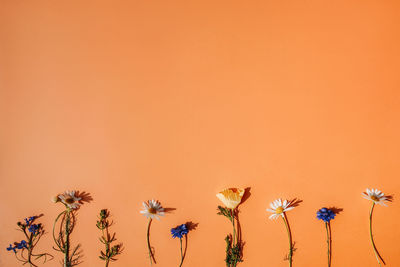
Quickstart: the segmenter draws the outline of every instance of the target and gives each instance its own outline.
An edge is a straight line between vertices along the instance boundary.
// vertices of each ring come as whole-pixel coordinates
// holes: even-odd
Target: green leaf
[[[232,213],[231,209],[225,208],[227,207],[218,206],[218,213],[216,214],[221,215],[227,217],[232,223]]]

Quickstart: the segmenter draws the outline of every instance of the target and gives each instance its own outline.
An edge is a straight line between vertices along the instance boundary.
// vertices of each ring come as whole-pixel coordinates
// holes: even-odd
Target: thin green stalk
[[[36,267],[38,266],[34,264],[32,262],[32,251],[33,243],[32,245],[33,234],[28,235],[26,231],[26,228],[24,228],[22,232],[23,232],[25,236],[28,241],[28,247],[27,249],[28,253],[26,263],[29,263],[31,267],[33,266]]]
[[[285,212],[282,217],[283,220],[285,224],[288,236],[289,242],[289,257],[288,255],[289,262],[289,266],[292,267],[292,256],[293,252],[292,239],[290,228],[287,219]]]
[[[61,216],[67,211],[64,211],[60,213],[56,218],[53,225],[53,237],[54,241],[59,249],[61,250],[63,249],[57,240],[56,236],[55,235],[55,230],[56,224]]]
[[[331,267],[331,235],[330,226],[330,222],[325,222],[327,237],[327,247],[328,263],[328,267]]]
[[[181,261],[179,267],[181,267],[183,263],[184,258],[183,255],[182,240],[182,238],[180,238],[180,247],[181,257]]]
[[[26,263],[26,259],[24,257],[22,253],[24,252],[21,252],[21,256],[19,257],[17,253],[15,253],[15,256],[17,260],[24,263],[25,264]]]
[[[232,247],[237,247],[239,241],[238,239],[237,232],[235,224],[235,212],[233,208],[231,211],[232,218],[233,234],[233,238]],[[233,264],[233,267],[236,267],[238,262],[238,258],[237,260],[236,258]]]
[[[70,242],[70,223],[71,221],[70,212],[71,211],[67,210],[66,215],[65,234],[65,239],[64,258],[64,267],[71,267],[71,263],[69,258]]]
[[[152,220],[153,219],[149,218],[147,230],[147,242],[149,254],[150,262],[152,266],[153,262],[153,259],[155,263],[156,263],[154,259],[154,258],[151,248],[149,236],[150,236],[150,227]]]
[[[105,241],[106,251],[106,256],[107,256],[105,262],[105,267],[108,267],[109,266],[109,262],[110,260],[107,255],[110,255],[109,254],[109,245],[108,232],[108,228],[105,229],[107,229],[106,232],[107,233],[105,236],[104,229],[102,229],[102,233],[104,241]]]
[[[37,267],[37,265],[35,265],[32,261],[32,257],[33,241],[33,234],[31,233],[29,238],[28,247],[29,247],[28,250],[28,261],[31,267]]]
[[[378,262],[379,266],[383,266],[381,264],[381,260],[384,265],[385,265],[385,263],[383,259],[380,255],[376,247],[373,236],[372,229],[372,223],[373,213],[375,205],[375,202],[373,202],[372,205],[370,212],[369,220],[370,236],[371,241],[373,248],[375,256]]]
[[[233,240],[232,245],[234,246],[235,244],[236,232],[234,220],[235,220],[234,211],[232,208],[231,210],[232,223],[233,229]]]

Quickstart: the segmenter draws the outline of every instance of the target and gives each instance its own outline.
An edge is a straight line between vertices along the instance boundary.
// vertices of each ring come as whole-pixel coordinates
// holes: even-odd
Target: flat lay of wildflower
[[[292,236],[289,223],[287,218],[286,213],[287,212],[295,208],[302,201],[295,199],[291,200],[291,201],[279,199],[276,199],[276,200],[270,203],[270,208],[266,209],[273,214],[269,216],[269,219],[276,219],[280,217],[281,217],[284,222],[286,228],[289,241],[289,253],[287,257],[287,259],[289,262],[289,266],[292,267],[293,261],[293,257],[294,247],[292,239]]]
[[[78,213],[85,203],[92,201],[91,194],[72,190],[57,194],[51,201],[61,204],[62,210],[56,217],[53,225],[52,236],[55,244],[53,248],[60,253],[60,264],[64,267],[73,267],[82,263],[82,251],[81,244],[73,242],[72,234],[77,225],[77,217]],[[224,260],[227,267],[235,267],[243,261],[243,251],[244,245],[239,217],[242,205],[250,196],[249,188],[226,188],[215,195],[223,203],[217,207],[217,214],[227,218],[230,223],[227,227],[232,227],[224,239],[226,247]],[[45,232],[43,224],[39,222],[42,215],[37,216],[31,216],[17,222],[18,230],[22,232],[23,236],[14,242],[4,244],[10,258],[14,256],[22,265],[36,267],[54,259],[53,255],[46,253],[36,253],[37,246]],[[99,239],[102,247],[98,256],[104,266],[108,267],[114,262],[118,260],[125,248],[116,237],[116,233],[110,229],[114,224],[109,210],[101,209],[97,216],[96,227],[101,231]],[[267,209],[269,220],[276,220],[281,218],[285,226],[289,243],[289,250],[284,259],[288,261],[289,267],[293,267],[293,256],[296,251],[291,228],[288,218],[288,212],[294,210],[303,201],[296,198],[290,200],[279,198],[272,201]],[[147,232],[146,236],[147,246],[146,258],[141,259],[147,261],[148,256],[151,265],[156,264],[155,249],[151,246],[150,237],[151,227],[154,219],[159,220],[168,213],[176,209],[162,206],[159,200],[152,199],[142,203],[140,213],[147,218]],[[393,201],[393,196],[384,194],[381,190],[368,188],[362,193],[362,197],[369,201],[370,205],[369,218],[369,235],[375,258],[380,267],[387,264],[378,251],[373,233],[373,217],[375,209],[378,205],[386,206]],[[327,250],[327,266],[331,267],[333,259],[332,246],[333,241],[332,234],[332,220],[339,222],[337,218],[343,209],[332,207],[323,206],[314,213],[316,217],[325,226]],[[188,222],[181,224],[169,229],[172,244],[178,238],[180,250],[176,254],[180,253],[179,267],[187,265],[186,255],[188,248],[188,237],[199,223]],[[91,218],[93,225],[95,219]],[[375,261],[371,256],[370,260]]]
[[[151,266],[154,262],[156,265],[156,262],[153,249],[152,248],[150,242],[150,229],[153,219],[157,219],[157,220],[161,219],[159,217],[165,215],[165,211],[160,202],[156,200],[152,199],[145,202],[143,202],[143,209],[139,212],[142,214],[146,217],[148,218],[147,233],[147,244],[150,262]]]
[[[372,203],[369,216],[369,226],[370,238],[374,253],[380,267],[383,262],[384,266],[386,264],[384,260],[378,251],[376,247],[373,235],[372,226],[373,216],[373,212],[376,204],[382,205],[383,206],[387,206],[385,202],[392,202],[393,200],[393,196],[387,195],[384,194],[384,193],[377,189],[368,189],[367,187],[366,192],[362,192],[362,196],[366,199],[372,202]]]
[[[76,226],[76,211],[86,202],[90,202],[92,199],[89,194],[85,192],[81,193],[74,191],[66,191],[63,193],[59,194],[53,198],[53,203],[62,203],[65,209],[57,216],[54,222],[53,229],[53,238],[56,245],[55,250],[60,252],[63,254],[63,258],[62,262],[64,267],[70,267],[75,266],[81,263],[82,252],[81,249],[81,245],[79,244],[72,248],[71,243],[71,235],[73,231]]]
[[[116,256],[120,255],[123,251],[123,247],[122,242],[114,245],[111,244],[116,241],[116,233],[110,234],[109,228],[114,222],[109,220],[110,214],[107,209],[102,209],[99,215],[99,219],[96,224],[97,228],[102,231],[102,235],[99,239],[105,246],[105,251],[101,250],[99,258],[105,262],[105,266],[108,267],[110,262],[117,261]]]
[[[181,267],[183,264],[184,259],[186,252],[186,247],[184,252],[182,244],[182,238],[185,237],[187,241],[187,235],[189,231],[189,229],[186,224],[182,224],[172,229],[171,230],[171,234],[173,238],[179,238],[180,244],[180,249],[181,261],[179,267]]]
[[[332,266],[331,265],[332,259],[332,245],[331,230],[331,226],[330,221],[334,219],[336,215],[334,211],[332,209],[326,208],[324,207],[317,211],[317,219],[324,221],[326,230],[327,238],[327,249],[328,263],[328,267]]]
[[[223,190],[216,195],[219,200],[223,203],[225,207],[218,206],[218,214],[227,217],[231,221],[233,229],[233,233],[227,235],[225,239],[226,243],[226,256],[225,261],[227,267],[236,267],[238,263],[243,261],[242,256],[242,247],[243,245],[239,237],[239,233],[240,229],[236,227],[239,225],[238,216],[238,205],[242,202],[242,198],[245,192],[245,189],[237,188],[228,188]],[[235,221],[237,222],[235,225]]]
[[[43,253],[35,254],[33,251],[35,247],[38,243],[41,238],[45,233],[44,226],[40,223],[36,223],[37,219],[42,216],[30,216],[32,217],[25,218],[23,222],[18,222],[17,224],[19,228],[18,230],[22,232],[26,239],[19,242],[15,242],[7,247],[7,251],[12,251],[15,255],[16,259],[24,264],[22,265],[28,264],[35,267],[38,266],[33,262],[43,257],[43,262],[45,263],[49,260],[53,259],[52,255],[48,253]]]

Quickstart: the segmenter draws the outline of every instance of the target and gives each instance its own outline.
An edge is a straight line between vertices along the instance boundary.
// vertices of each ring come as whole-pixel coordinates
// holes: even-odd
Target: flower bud
[[[54,203],[56,203],[60,201],[58,194],[57,196],[55,196],[50,200]]]

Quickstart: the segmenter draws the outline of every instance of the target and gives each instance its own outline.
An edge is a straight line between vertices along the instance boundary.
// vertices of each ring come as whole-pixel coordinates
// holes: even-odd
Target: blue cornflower
[[[32,224],[28,229],[28,231],[34,234],[36,234],[36,232],[40,229],[40,225],[36,224]]]
[[[321,209],[317,211],[317,218],[324,221],[325,222],[330,222],[330,220],[334,219],[336,215],[333,210],[326,208],[321,208]]]
[[[187,224],[183,224],[181,225],[171,229],[171,233],[173,238],[175,238],[177,237],[181,239],[184,235],[188,234],[189,231],[186,225]]]
[[[24,240],[21,241],[21,242],[17,244],[17,248],[20,249],[27,248],[27,242]]]
[[[13,247],[10,243],[9,247],[6,248],[8,252],[9,251],[14,251],[12,252],[16,253],[16,247],[15,246]]]

